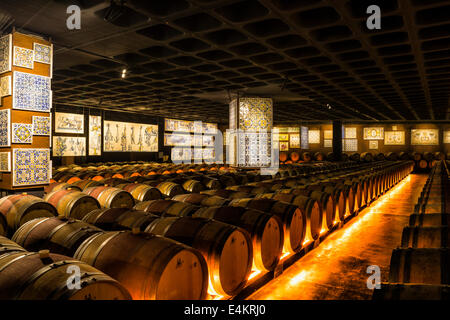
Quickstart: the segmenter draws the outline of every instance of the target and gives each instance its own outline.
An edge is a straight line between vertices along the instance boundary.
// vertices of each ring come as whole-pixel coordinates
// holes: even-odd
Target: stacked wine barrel
[[[400,247],[393,250],[390,265],[389,282],[382,284],[381,290],[375,290],[373,299],[425,300],[441,300],[450,298],[450,235],[449,231],[450,215],[449,199],[450,193],[450,173],[447,161],[439,160],[438,164],[433,168],[425,185],[414,212],[410,217],[409,224],[403,230]]]

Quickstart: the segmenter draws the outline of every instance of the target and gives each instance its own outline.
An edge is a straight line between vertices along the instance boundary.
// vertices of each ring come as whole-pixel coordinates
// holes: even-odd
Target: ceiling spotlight
[[[121,77],[124,78],[126,77],[127,70],[125,67],[122,71]]]
[[[332,109],[331,105],[329,104],[326,105],[328,109]]]

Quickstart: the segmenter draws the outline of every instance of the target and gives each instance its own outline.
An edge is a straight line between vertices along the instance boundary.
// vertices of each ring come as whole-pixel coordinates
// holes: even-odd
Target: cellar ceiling
[[[120,1],[84,0],[0,0],[0,26],[3,33],[10,32],[12,27],[19,31],[33,32],[51,38],[54,44],[53,105],[81,106],[224,123],[228,122],[228,102],[237,96],[250,95],[267,96],[274,98],[274,123],[281,124],[301,121],[342,119],[346,120],[385,121],[450,120],[449,102],[450,82],[450,1],[428,0],[225,0],[176,0],[154,1],[134,0]],[[67,7],[76,3],[81,9],[81,30],[70,30],[66,27]],[[381,30],[368,30],[366,8],[374,4],[381,8]],[[120,76],[124,67],[127,71],[125,79]]]

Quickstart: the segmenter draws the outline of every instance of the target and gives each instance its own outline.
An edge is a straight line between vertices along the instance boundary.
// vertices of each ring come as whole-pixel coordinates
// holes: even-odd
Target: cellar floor
[[[371,299],[373,291],[367,288],[367,280],[370,275],[366,272],[368,265],[379,265],[381,272],[381,281],[388,281],[390,259],[392,250],[400,244],[403,227],[408,224],[409,216],[413,211],[415,205],[428,176],[424,174],[411,174],[389,192],[378,199],[343,227],[330,235],[317,247],[287,269],[278,277],[247,298],[251,300],[344,300],[348,299],[357,300]]]

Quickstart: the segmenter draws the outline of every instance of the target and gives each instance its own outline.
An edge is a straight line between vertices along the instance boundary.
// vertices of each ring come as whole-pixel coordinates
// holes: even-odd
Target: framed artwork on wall
[[[384,145],[404,145],[405,143],[405,131],[385,131],[385,134]]]
[[[438,145],[439,143],[439,130],[437,129],[411,129],[411,145]]]

